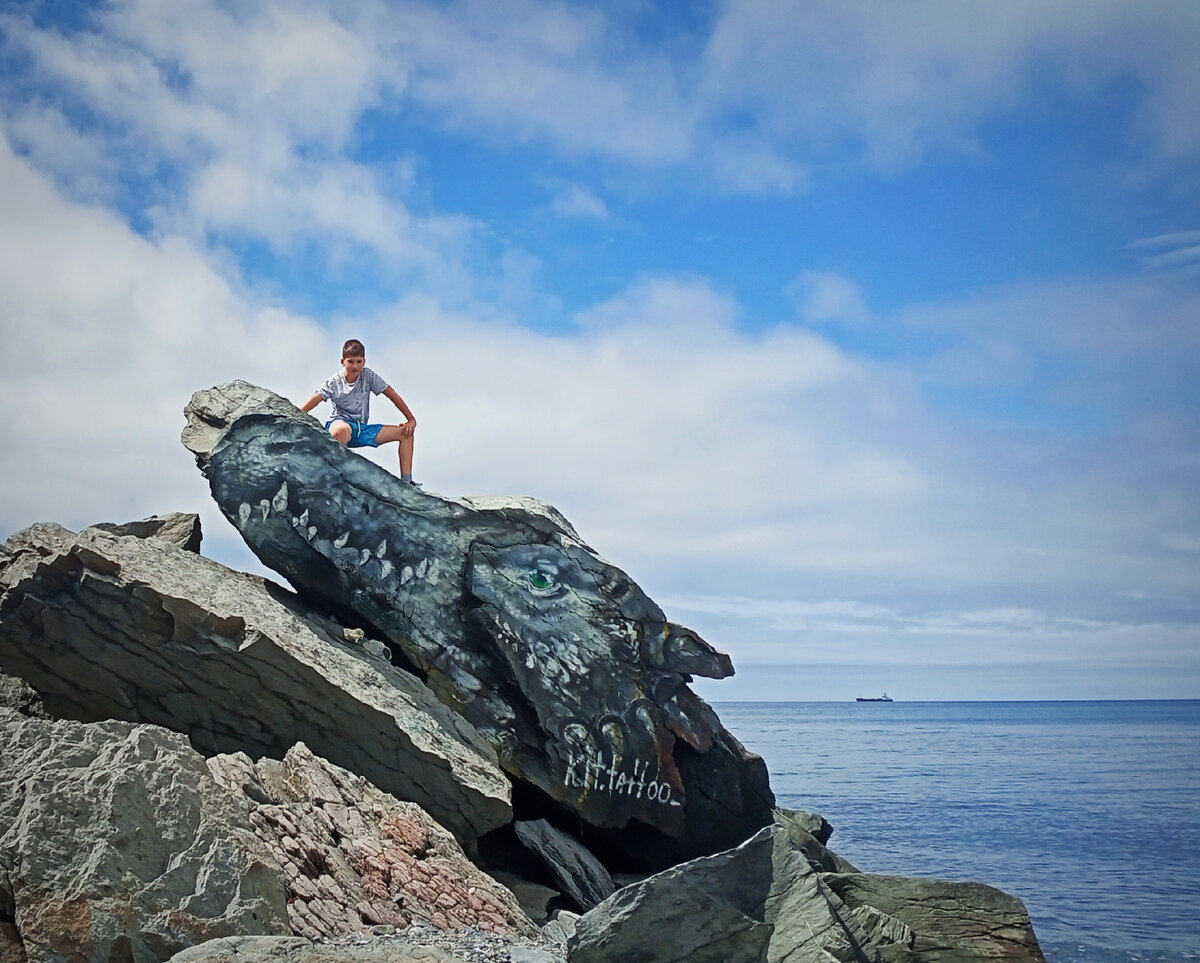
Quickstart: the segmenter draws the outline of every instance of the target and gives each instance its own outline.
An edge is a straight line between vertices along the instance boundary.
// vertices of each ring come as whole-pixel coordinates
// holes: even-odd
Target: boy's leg
[[[328,430],[332,437],[341,444],[345,445],[351,440],[352,434],[351,426],[345,422],[340,420],[334,420],[328,425]]]
[[[399,446],[399,461],[401,475],[411,475],[412,471],[414,444],[414,436],[412,430],[405,430],[404,426],[398,425],[384,425],[376,435],[376,446],[395,441]]]

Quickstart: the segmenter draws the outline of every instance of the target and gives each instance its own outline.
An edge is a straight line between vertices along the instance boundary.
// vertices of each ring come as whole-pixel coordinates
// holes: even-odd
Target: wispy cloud
[[[552,202],[552,210],[561,217],[589,219],[604,222],[610,219],[608,207],[601,198],[588,188],[578,184],[561,184]]]
[[[1141,263],[1148,268],[1178,270],[1193,273],[1200,272],[1200,231],[1178,231],[1137,240],[1131,245],[1134,249],[1146,252],[1141,255]]]

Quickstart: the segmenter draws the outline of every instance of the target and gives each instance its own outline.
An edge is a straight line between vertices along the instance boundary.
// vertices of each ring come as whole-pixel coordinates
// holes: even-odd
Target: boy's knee
[[[344,445],[350,441],[352,434],[352,429],[348,424],[339,421],[329,426],[329,432],[335,440]]]

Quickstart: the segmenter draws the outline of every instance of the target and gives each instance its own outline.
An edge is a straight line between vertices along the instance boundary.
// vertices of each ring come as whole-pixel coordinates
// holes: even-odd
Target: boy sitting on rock
[[[340,371],[328,379],[302,406],[302,411],[309,412],[323,400],[331,402],[333,409],[325,427],[339,443],[353,447],[373,447],[392,442],[398,442],[401,480],[413,485],[420,485],[412,479],[412,467],[416,419],[400,395],[379,375],[365,365],[365,349],[361,341],[352,338],[343,345]],[[407,419],[402,425],[368,424],[370,398],[372,394],[384,394]]]

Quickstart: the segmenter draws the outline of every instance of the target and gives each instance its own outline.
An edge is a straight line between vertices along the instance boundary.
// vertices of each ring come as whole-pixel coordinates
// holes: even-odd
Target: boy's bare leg
[[[377,445],[393,442],[398,442],[399,450],[398,454],[401,475],[411,475],[412,470],[414,447],[414,432],[402,425],[384,425],[375,437]]]
[[[352,430],[349,424],[339,420],[332,423],[329,427],[329,432],[333,438],[341,444],[346,445],[350,440],[352,436]]]

